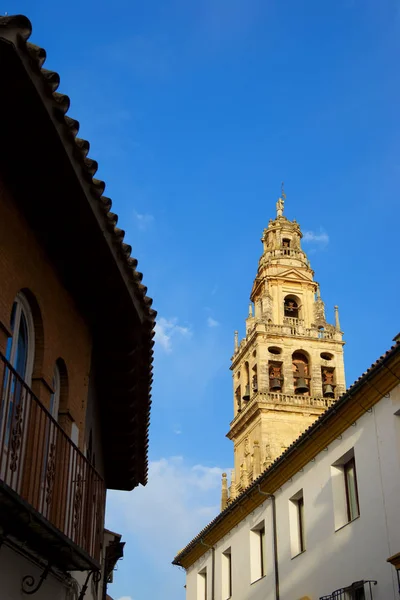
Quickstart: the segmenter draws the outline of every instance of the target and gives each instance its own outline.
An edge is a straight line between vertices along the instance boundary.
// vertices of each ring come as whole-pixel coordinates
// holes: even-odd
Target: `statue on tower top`
[[[283,215],[284,206],[284,202],[286,198],[286,195],[284,191],[284,182],[282,182],[281,189],[281,195],[278,199],[277,204],[276,202],[277,217],[282,217]]]

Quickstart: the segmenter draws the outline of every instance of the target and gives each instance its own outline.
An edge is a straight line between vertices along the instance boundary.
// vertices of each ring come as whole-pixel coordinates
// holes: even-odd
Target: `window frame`
[[[304,493],[302,488],[289,499],[289,520],[290,538],[291,558],[294,558],[306,551],[306,531],[305,526]]]
[[[32,378],[35,352],[35,337],[34,324],[32,312],[28,301],[23,293],[19,292],[16,296],[13,303],[10,319],[11,330],[11,334],[7,342],[6,357],[12,366],[18,371],[15,361],[18,349],[18,342],[21,323],[21,315],[24,318],[26,326],[27,340],[26,363],[23,373],[18,373],[27,385],[30,386]]]
[[[359,518],[361,514],[359,496],[359,487],[357,461],[355,447],[351,447],[331,465],[331,480],[334,518],[334,527],[336,532]],[[354,475],[354,499],[356,507],[356,511],[352,511],[351,500],[351,492],[349,488],[348,474],[350,467],[353,471]]]
[[[250,530],[250,582],[251,584],[255,583],[266,576],[266,558],[265,545],[266,533],[265,522],[263,519],[258,525]]]
[[[260,553],[260,557],[261,577],[264,577],[266,573],[265,572],[265,523],[262,528],[259,531]]]
[[[354,455],[347,462],[343,464],[343,473],[345,486],[346,502],[346,506],[348,521],[348,523],[352,521],[360,516],[359,500],[358,491],[357,474]],[[349,475],[351,470],[353,470],[354,476],[354,498],[351,497],[352,493],[350,489],[349,480]],[[356,514],[353,514],[353,500],[356,506]]]
[[[33,372],[35,349],[35,333],[33,315],[28,300],[22,292],[19,292],[14,299],[11,311],[10,320],[10,324],[11,336],[8,337],[6,348],[6,358],[10,364],[27,386],[31,385]],[[4,449],[8,449],[11,435],[13,415],[16,406],[25,404],[26,391],[9,369],[6,367],[3,375],[2,390],[2,406],[0,412],[0,437],[3,437],[3,441]],[[26,332],[26,347],[24,351],[25,357],[23,370],[21,370],[21,365],[18,364],[21,350],[20,343],[20,335],[21,325],[23,321]],[[8,407],[5,400],[8,396]]]
[[[304,510],[304,498],[302,495],[297,501],[297,511],[298,523],[299,545],[299,553],[304,552],[306,548],[305,543],[305,533]]]
[[[207,567],[204,567],[202,570],[197,573],[197,596],[198,600],[208,600],[208,590],[207,571]]]
[[[233,577],[232,568],[232,557],[231,546],[222,553],[222,578],[223,576],[222,585],[222,596],[223,600],[228,600],[232,597],[233,587],[232,575]]]

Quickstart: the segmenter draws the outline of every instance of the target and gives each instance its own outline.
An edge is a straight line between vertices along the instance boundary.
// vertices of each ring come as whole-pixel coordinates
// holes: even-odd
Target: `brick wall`
[[[68,394],[62,401],[59,422],[69,435],[74,421],[80,432],[79,446],[83,448],[83,438],[87,398],[91,351],[91,336],[84,320],[77,310],[73,299],[64,288],[53,266],[41,247],[40,243],[13,202],[10,194],[0,179],[0,349],[4,354],[10,325],[10,318],[12,306],[17,293],[22,290],[30,301],[35,323],[35,358],[32,381],[32,389],[45,405],[49,405],[54,367],[57,359],[62,358],[66,366],[68,377]]]

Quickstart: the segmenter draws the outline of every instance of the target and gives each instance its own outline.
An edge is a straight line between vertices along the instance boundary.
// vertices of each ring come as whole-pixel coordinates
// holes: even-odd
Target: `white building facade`
[[[400,347],[399,342],[372,367],[274,463],[176,557],[174,563],[184,566],[187,572],[187,600],[312,600],[337,598],[387,600],[399,599],[398,577],[395,570],[387,559],[400,551],[400,384]]]

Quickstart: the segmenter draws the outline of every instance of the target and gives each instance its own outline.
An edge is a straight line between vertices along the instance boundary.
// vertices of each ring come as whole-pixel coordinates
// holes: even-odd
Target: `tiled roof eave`
[[[89,203],[93,208],[98,222],[127,286],[143,326],[143,356],[148,367],[147,382],[147,405],[143,419],[143,425],[146,429],[143,444],[146,458],[139,477],[135,484],[140,483],[145,484],[147,480],[147,454],[151,399],[151,390],[155,319],[157,314],[152,308],[152,299],[147,296],[147,288],[142,283],[143,274],[137,270],[138,260],[131,256],[132,247],[124,242],[125,232],[117,226],[118,216],[111,212],[112,201],[104,195],[105,183],[95,178],[98,166],[96,161],[88,157],[90,146],[88,141],[78,138],[79,122],[67,115],[70,104],[69,97],[58,92],[60,78],[57,73],[43,68],[46,57],[46,50],[29,42],[32,31],[32,26],[28,18],[22,15],[0,17],[0,39],[13,45],[26,71],[27,75],[33,83],[57,130],[62,143]]]

